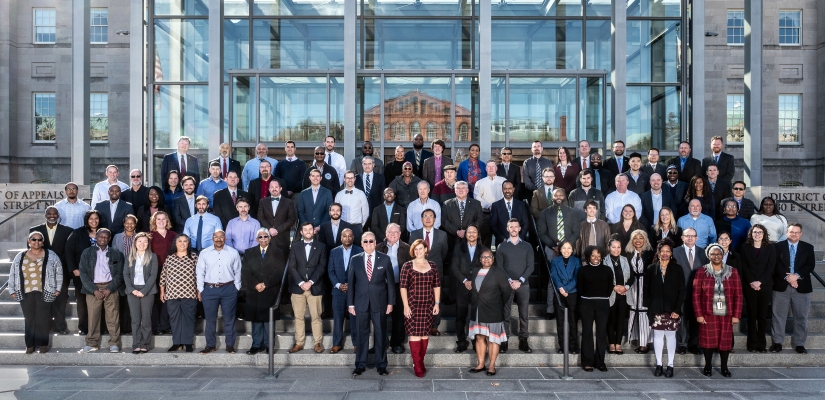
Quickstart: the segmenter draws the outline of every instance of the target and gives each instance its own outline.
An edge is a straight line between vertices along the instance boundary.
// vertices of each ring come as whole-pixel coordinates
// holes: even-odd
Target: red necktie
[[[371,255],[367,255],[367,263],[366,268],[367,276],[368,280],[371,280],[373,270],[372,268]]]
[[[183,155],[181,155],[180,160],[180,169],[181,176],[186,176],[186,167],[185,156]]]
[[[429,231],[428,231],[424,233],[426,233],[425,239],[424,241],[428,249],[429,247],[430,249],[430,244]]]
[[[583,159],[584,163],[584,169],[587,169],[588,167],[588,162],[587,158],[585,158]]]
[[[237,198],[236,192],[233,192],[232,195],[233,204],[237,205],[236,204]]]
[[[225,180],[228,173],[227,166],[227,160],[225,159],[223,159],[223,177]]]

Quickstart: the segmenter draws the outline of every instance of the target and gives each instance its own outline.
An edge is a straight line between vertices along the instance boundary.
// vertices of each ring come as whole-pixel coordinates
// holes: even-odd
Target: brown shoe
[[[26,352],[26,354],[30,354],[34,353],[36,348],[34,347],[27,347]]]
[[[300,351],[304,349],[304,345],[300,344],[300,345],[296,343],[289,351],[289,353],[294,353]]]
[[[334,346],[330,349],[330,353],[334,354],[339,352],[344,348],[341,346]]]
[[[441,335],[440,331],[436,328],[431,328],[430,332],[430,336],[439,336]]]
[[[324,349],[322,345],[323,344],[318,343],[316,345],[315,343],[314,349],[315,353],[322,353]]]
[[[50,348],[47,346],[41,346],[39,349],[39,353],[42,354],[46,353],[48,352]]]

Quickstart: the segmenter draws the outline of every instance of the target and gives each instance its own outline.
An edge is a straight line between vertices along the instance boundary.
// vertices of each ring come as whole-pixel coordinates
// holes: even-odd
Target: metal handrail
[[[3,283],[1,287],[0,285],[0,293],[2,293],[4,289],[5,290],[8,286],[8,281],[4,283]]]
[[[825,219],[812,211],[803,205],[794,200],[775,200],[776,203],[787,203],[792,204],[798,207],[802,210],[808,213],[819,220],[825,223]],[[825,280],[816,272],[812,270],[811,275],[825,288]]]
[[[276,378],[274,367],[274,328],[275,324],[274,319],[274,311],[280,308],[281,299],[284,288],[284,284],[289,267],[289,261],[287,261],[281,281],[278,294],[275,303],[269,310],[269,330],[268,334],[269,338],[268,365],[268,372],[269,376],[273,376]]]

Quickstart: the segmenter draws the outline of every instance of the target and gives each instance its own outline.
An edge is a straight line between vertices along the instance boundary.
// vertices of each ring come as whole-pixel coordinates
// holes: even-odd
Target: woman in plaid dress
[[[433,320],[433,316],[439,313],[440,295],[440,279],[436,265],[427,260],[429,249],[423,240],[417,239],[410,247],[410,256],[415,258],[405,263],[400,273],[400,291],[404,308],[405,324],[405,330],[409,338],[409,343],[415,374],[419,377],[423,377],[426,373],[426,368],[423,363],[428,345],[428,337]]]
[[[742,289],[738,271],[722,261],[724,250],[719,244],[713,243],[707,247],[706,253],[711,262],[696,273],[693,286],[693,303],[697,322],[699,323],[699,345],[703,350],[705,358],[704,376],[712,376],[711,362],[714,350],[718,350],[721,360],[721,374],[729,378],[731,374],[727,367],[728,356],[732,347],[733,325],[738,324],[742,308]]]

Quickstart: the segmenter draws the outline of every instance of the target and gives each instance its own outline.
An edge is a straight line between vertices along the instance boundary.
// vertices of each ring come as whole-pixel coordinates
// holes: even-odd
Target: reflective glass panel
[[[586,14],[588,17],[599,16],[606,17],[610,17],[612,12],[611,0],[586,0]]]
[[[329,20],[311,20],[289,19],[287,20],[255,20],[253,27],[253,41],[254,51],[253,68],[262,69],[343,69],[344,54],[343,49],[343,20],[339,19]]]
[[[520,141],[531,142],[535,140],[548,141],[576,141],[575,127],[576,115],[576,79],[571,77],[535,78],[518,78],[510,77],[509,132],[510,141]]]
[[[650,21],[628,20],[627,25],[627,82],[679,82],[681,73],[680,59],[682,50],[681,41],[681,21]]]
[[[206,149],[208,145],[208,85],[155,85],[154,90],[153,135],[155,148],[162,149],[174,149],[180,136],[188,136],[191,141],[190,148],[197,149]]]
[[[380,115],[381,77],[359,77],[358,82],[357,97],[358,105],[357,110],[358,114],[356,118],[358,126],[356,139],[357,141],[370,140],[376,148],[380,146],[379,142],[381,139],[379,135],[380,129]]]
[[[256,90],[256,78],[253,76],[241,76],[233,78],[233,99],[232,110],[233,118],[231,130],[233,141],[256,141],[256,119],[255,112]]]
[[[471,69],[471,21],[453,20],[389,20],[367,19],[366,24],[365,60],[367,69]]]
[[[592,142],[601,141],[603,136],[603,106],[604,100],[603,79],[600,77],[585,77],[580,79],[579,87],[580,92],[579,97],[581,118],[580,116],[580,131],[581,135],[580,140],[587,140]]]
[[[254,0],[253,7],[253,15],[288,16],[344,16],[344,0]]]
[[[260,140],[282,142],[288,140],[322,142],[326,135],[327,109],[326,77],[261,77],[260,114]]]
[[[343,77],[330,77],[329,84],[329,110],[330,114],[329,119],[330,130],[329,135],[335,136],[336,141],[341,142],[344,140],[344,81]]]
[[[453,133],[455,142],[473,142],[478,140],[477,125],[475,121],[475,117],[478,113],[478,77],[455,77],[455,127]]]
[[[627,2],[627,17],[679,17],[681,14],[681,0],[632,0]]]
[[[493,20],[492,25],[492,69],[582,69],[581,60],[582,22],[578,20],[513,20],[501,21]]]
[[[627,87],[626,131],[627,129],[626,144],[627,149],[648,149],[654,146],[662,151],[677,151],[681,137],[681,92],[679,87],[636,87]]]
[[[249,69],[249,19],[224,19],[224,81],[228,80],[227,70]]]
[[[608,20],[588,20],[586,23],[586,57],[585,68],[590,69],[602,69],[608,71],[612,71],[611,48],[611,22]]]
[[[450,78],[445,77],[431,78],[407,77],[386,77],[384,106],[386,131],[385,132],[385,141],[411,141],[413,136],[411,130],[423,134],[425,143],[436,139],[449,140],[449,133],[444,131],[451,122],[451,89]]]
[[[207,6],[208,0],[154,0],[154,11],[155,15],[176,15],[203,16],[208,15],[208,8]]]
[[[582,11],[581,0],[494,0],[492,3],[492,16],[582,16]]]
[[[506,77],[492,77],[491,100],[491,140],[494,142],[504,142],[506,138]]]
[[[249,2],[252,0],[223,0],[224,12],[224,16],[245,16],[249,15]]]
[[[744,94],[729,94],[726,101],[727,105],[726,114],[727,114],[726,143],[743,143],[744,139],[744,125],[745,115],[744,110],[745,102],[745,98]]]
[[[199,81],[204,82],[208,81],[208,21],[201,19],[191,19],[187,20],[175,19],[155,19],[155,82],[168,81]]]
[[[471,7],[474,1],[450,0],[361,0],[364,4],[364,15],[369,16],[470,16],[472,12]]]

